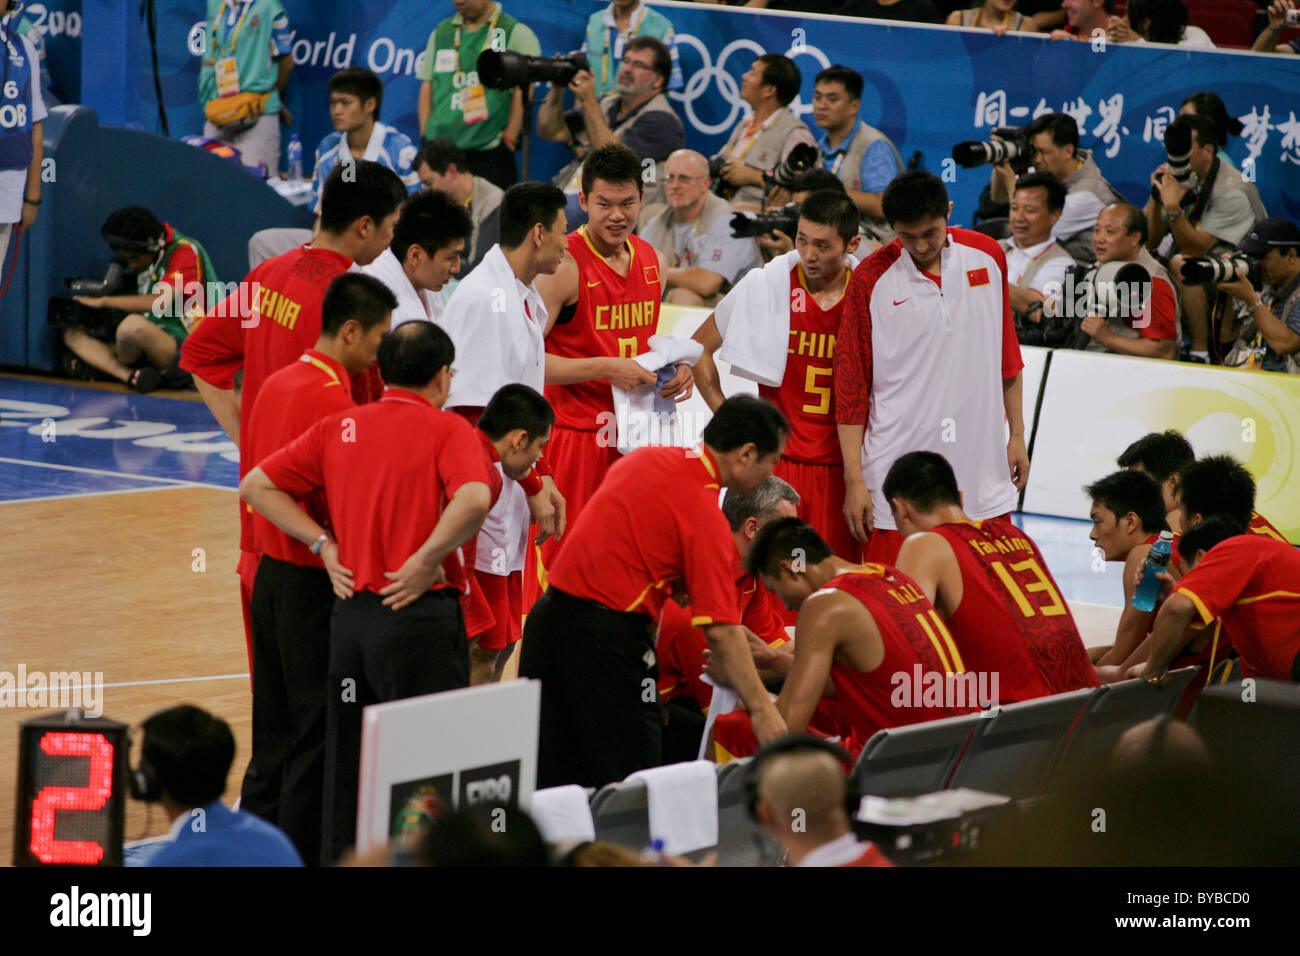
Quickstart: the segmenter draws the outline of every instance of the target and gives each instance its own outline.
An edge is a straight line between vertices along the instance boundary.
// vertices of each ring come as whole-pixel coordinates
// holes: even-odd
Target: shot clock
[[[13,865],[121,866],[123,858],[124,813],[127,790],[128,726],[105,718],[88,718],[78,709],[30,720],[21,724]]]

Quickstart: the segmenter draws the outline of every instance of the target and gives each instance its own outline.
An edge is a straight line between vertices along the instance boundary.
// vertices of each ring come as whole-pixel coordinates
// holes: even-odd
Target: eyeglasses
[[[664,181],[669,184],[676,183],[680,183],[684,184],[704,179],[706,176],[692,176],[669,174],[664,177]]]
[[[647,63],[628,59],[624,59],[621,65],[648,71],[653,71],[654,67],[652,63]]]

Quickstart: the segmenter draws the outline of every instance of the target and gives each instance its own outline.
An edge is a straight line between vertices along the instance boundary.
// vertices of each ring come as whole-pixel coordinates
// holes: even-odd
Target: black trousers
[[[263,556],[259,563],[250,607],[253,644],[253,750],[241,789],[241,807],[280,827],[293,841],[304,861],[313,862],[320,856],[320,818],[323,782],[330,616],[334,599],[329,577],[323,569],[302,567]]]
[[[351,599],[334,601],[330,625],[324,789],[322,863],[332,863],[355,842],[358,805],[362,712],[367,705],[465,687],[469,684],[468,645],[456,591],[439,588],[397,612],[383,605],[381,596],[372,592],[357,592]]]
[[[596,602],[576,598],[551,587],[534,605],[526,622],[519,674],[542,681],[538,774],[538,788],[572,784],[597,787],[661,763],[663,727],[656,687],[658,670],[653,647],[652,622],[644,615],[614,611]]]
[[[466,150],[466,164],[472,173],[485,179],[504,190],[517,183],[519,176],[515,155],[504,143],[499,143],[496,148],[485,150]]]

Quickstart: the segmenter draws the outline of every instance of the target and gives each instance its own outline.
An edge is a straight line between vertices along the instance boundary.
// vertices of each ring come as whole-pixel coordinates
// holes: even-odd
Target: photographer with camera
[[[1252,47],[1252,51],[1292,55],[1300,54],[1300,37],[1294,38],[1286,43],[1278,43],[1278,39],[1285,29],[1300,26],[1300,4],[1295,0],[1274,0],[1267,8],[1267,26],[1256,39]]]
[[[780,54],[768,53],[758,57],[742,77],[740,96],[752,109],[751,117],[738,123],[722,150],[712,158],[712,164],[718,167],[716,175],[730,188],[723,195],[731,200],[738,210],[757,212],[761,209],[767,188],[766,172],[785,162],[798,145],[803,144],[816,149],[812,132],[787,106],[798,95],[802,80],[800,72],[792,60]]]
[[[1093,262],[1092,231],[1098,215],[1103,207],[1122,198],[1104,178],[1092,157],[1092,151],[1079,148],[1079,127],[1073,117],[1064,113],[1051,113],[1039,117],[1026,129],[1026,141],[1033,158],[1032,170],[1050,173],[1067,189],[1067,195],[1061,215],[1052,229],[1052,237],[1078,262]],[[1009,156],[993,165],[990,186],[990,199],[995,203],[1009,202],[1016,178]],[[995,133],[994,140],[1003,139]]]
[[[903,164],[896,147],[884,134],[859,118],[864,83],[861,74],[845,66],[833,65],[815,76],[813,103],[814,123],[825,132],[818,142],[821,165],[839,177],[859,211],[879,237],[886,242],[894,237],[884,219],[880,200],[884,190],[892,179],[903,171]]]
[[[1166,160],[1151,174],[1152,194],[1145,207],[1149,236],[1147,247],[1169,255],[1170,271],[1179,289],[1191,343],[1190,360],[1208,364],[1209,310],[1214,290],[1209,283],[1186,282],[1181,273],[1184,258],[1231,253],[1257,222],[1268,215],[1253,184],[1217,157],[1219,133],[1214,121],[1205,115],[1180,115],[1165,131]],[[1159,248],[1168,235],[1168,250]]]
[[[1239,248],[1239,252],[1259,261],[1259,273],[1266,287],[1262,295],[1255,289],[1243,264],[1234,263],[1235,279],[1217,283],[1217,288],[1243,303],[1247,311],[1245,321],[1236,336],[1234,345],[1224,360],[1225,366],[1300,374],[1300,229],[1289,220],[1276,217],[1260,221]]]
[[[826,189],[849,194],[843,182],[831,171],[822,167],[814,167],[798,175],[788,193],[790,202],[772,200],[777,199],[784,200],[784,190],[775,190],[766,198],[763,215],[745,213],[749,223],[742,223],[737,216],[732,218],[732,233],[738,236],[753,236],[762,249],[765,260],[777,257],[794,250],[793,230],[797,226],[798,208],[814,192]],[[861,249],[863,257],[883,244],[861,218],[858,231],[863,243]]]
[[[457,13],[438,24],[430,36],[418,76],[421,82],[417,107],[422,141],[446,137],[465,151],[470,172],[483,177],[504,190],[519,180],[514,153],[524,129],[523,90],[517,87],[489,88],[480,80],[477,63],[481,52],[492,48],[532,56],[540,55],[540,45],[532,29],[503,11],[502,5],[494,0],[452,0]]]
[[[616,141],[630,147],[641,160],[654,159],[655,175],[647,204],[655,202],[665,163],[670,153],[685,146],[685,127],[665,96],[673,65],[667,46],[650,36],[639,36],[627,42],[617,76],[617,93],[598,99],[594,74],[583,65],[566,85],[578,101],[576,107],[565,112],[562,108],[564,84],[553,83],[538,112],[537,133],[545,139],[572,145],[578,155],[554,177],[553,182],[564,191],[570,202],[565,214],[571,228],[588,221],[578,202],[583,161],[589,152]]]
[[[1058,289],[1064,282],[1066,269],[1074,263],[1068,252],[1052,238],[1052,229],[1061,216],[1067,195],[1066,188],[1048,172],[1035,172],[1021,177],[1011,198],[1009,223],[1012,236],[1000,242],[1007,259],[1008,296],[1017,323],[1042,321],[1038,311],[1053,283]]]
[[[1122,201],[1107,206],[1098,218],[1093,239],[1098,266],[1113,263],[1135,263],[1147,271],[1149,285],[1139,297],[1129,295],[1126,300],[1130,306],[1141,302],[1141,315],[1108,314],[1108,295],[1103,291],[1091,300],[1094,307],[1083,319],[1080,330],[1092,339],[1085,347],[1090,350],[1172,360],[1176,358],[1179,335],[1179,310],[1173,278],[1145,248],[1147,222],[1141,210],[1128,202]],[[1117,271],[1113,279],[1096,278],[1095,284],[1099,286],[1107,282],[1122,283]],[[1100,277],[1103,269],[1093,274]]]
[[[180,345],[208,308],[208,290],[217,280],[207,253],[199,243],[179,233],[144,207],[132,206],[111,213],[100,232],[118,261],[136,272],[137,291],[133,294],[114,294],[118,290],[104,287],[106,294],[73,296],[82,310],[64,324],[62,338],[71,353],[64,358],[63,370],[73,378],[91,378],[90,368],[97,369],[145,394],[164,384],[175,389],[188,387],[192,376],[179,367]],[[198,303],[190,303],[197,290],[203,290]],[[196,305],[198,309],[187,314],[187,306]],[[81,283],[72,283],[74,293]]]
[[[667,258],[665,303],[713,307],[747,270],[762,263],[754,239],[733,237],[730,224],[733,208],[728,202],[712,192],[707,159],[696,151],[683,149],[673,152],[667,160],[664,182],[669,207],[645,223],[638,233]]]

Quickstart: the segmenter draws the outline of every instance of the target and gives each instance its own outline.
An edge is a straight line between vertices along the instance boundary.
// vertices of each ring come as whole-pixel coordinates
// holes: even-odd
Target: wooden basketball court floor
[[[238,745],[226,792],[227,803],[237,795],[251,746],[251,692],[235,570],[238,549],[237,452],[193,393],[134,394],[119,386],[75,384],[47,378],[0,376],[0,669],[102,675],[103,715],[134,727],[154,711],[185,702],[203,707],[229,721]],[[1027,515],[1017,517],[1039,543],[1090,644],[1101,643],[1113,634],[1121,594],[1117,567],[1093,568],[1086,523]],[[18,734],[20,722],[59,708],[0,708],[0,866],[11,862]],[[130,801],[126,818],[127,841],[164,834],[168,826],[161,810]]]

